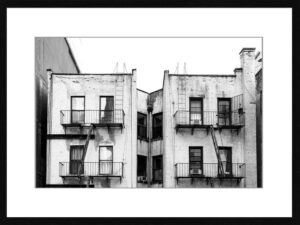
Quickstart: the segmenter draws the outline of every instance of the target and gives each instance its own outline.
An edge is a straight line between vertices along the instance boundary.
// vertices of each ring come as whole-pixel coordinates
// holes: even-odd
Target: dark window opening
[[[155,139],[161,138],[163,137],[162,134],[163,136],[162,129],[163,122],[162,119],[163,121],[162,113],[158,113],[153,115],[153,133],[152,138]]]
[[[113,146],[100,146],[99,161],[99,174],[112,174],[113,172]]]
[[[226,126],[231,125],[231,99],[225,98],[219,98],[218,101],[218,125],[221,125]]]
[[[113,123],[114,121],[114,97],[112,96],[100,96],[100,123]]]
[[[85,97],[83,96],[72,96],[71,99],[71,123],[79,123],[81,124],[85,122]]]
[[[80,166],[83,154],[84,147],[83,145],[80,145],[76,146],[71,146],[70,149],[70,174],[83,174],[84,169],[84,165],[83,164]]]
[[[147,139],[147,116],[146,114],[138,113],[137,118],[138,116],[138,121],[137,130],[138,128],[137,132],[138,138],[143,139]]]
[[[225,174],[225,176],[232,176],[232,152],[231,147],[217,147],[219,148],[219,152],[220,158],[223,168],[223,170]]]
[[[190,124],[194,125],[195,124],[203,124],[203,99],[201,98],[190,98]]]
[[[153,177],[152,181],[155,183],[156,182],[162,182],[163,178],[163,159],[162,155],[157,155],[159,156],[153,156]]]
[[[189,171],[191,176],[203,175],[203,148],[201,147],[190,147],[189,150]]]
[[[137,158],[137,174],[138,182],[142,183],[146,183],[147,181],[147,158],[146,156],[138,155]]]

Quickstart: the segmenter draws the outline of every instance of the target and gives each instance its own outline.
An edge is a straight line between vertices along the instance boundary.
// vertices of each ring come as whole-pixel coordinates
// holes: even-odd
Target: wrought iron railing
[[[59,162],[59,176],[79,176],[77,175],[84,176],[118,176],[123,177],[123,166],[124,168],[123,162],[99,161],[101,162],[84,162],[82,165],[84,166],[79,167],[78,162]],[[81,168],[81,171],[78,170]]]
[[[186,110],[179,110],[174,114],[175,120],[175,124],[178,125],[201,125],[206,126],[210,125],[229,126],[243,126],[244,124],[244,113],[240,110],[222,113],[218,113],[217,111],[204,111],[201,113],[197,113]]]
[[[60,113],[60,122],[62,125],[79,124],[124,124],[124,111],[122,110],[61,110]]]
[[[242,94],[235,96],[231,98],[231,110],[233,111],[237,111],[243,108],[243,94]]]
[[[246,168],[246,164],[244,163],[232,163],[222,162],[223,170],[224,170],[224,174],[220,174],[219,171],[218,163],[203,163],[201,167],[197,169],[191,168],[189,163],[179,163],[175,164],[175,167],[176,177],[203,177],[212,178],[225,177],[229,177],[244,178],[245,176]]]

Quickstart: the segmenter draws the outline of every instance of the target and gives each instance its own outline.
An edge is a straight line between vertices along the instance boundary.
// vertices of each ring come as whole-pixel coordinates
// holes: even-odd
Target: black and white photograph
[[[293,208],[292,169],[294,157],[292,150],[292,68],[292,8],[285,8],[77,8],[7,8],[7,42],[7,150],[1,158],[6,162],[6,205],[6,218],[60,218],[67,224],[81,223],[86,219],[102,218],[100,224],[111,224],[106,218],[204,218],[257,217],[292,217]],[[68,222],[66,218],[77,218]]]
[[[253,188],[262,187],[262,83],[263,66],[262,38],[178,38],[174,37],[148,38],[109,38],[35,37],[36,109],[37,121],[36,154],[36,186],[57,187],[136,188]]]

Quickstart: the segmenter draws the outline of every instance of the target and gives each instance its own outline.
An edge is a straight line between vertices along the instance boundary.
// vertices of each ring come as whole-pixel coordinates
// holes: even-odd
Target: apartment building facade
[[[70,74],[49,72],[49,86],[47,160],[47,185],[80,185],[92,187],[152,187],[156,188],[205,187],[257,187],[256,126],[255,83],[255,48],[244,48],[240,53],[241,67],[235,69],[233,74],[228,75],[224,74],[207,75],[195,74],[171,74],[165,70],[163,88],[150,94],[136,88],[137,76],[136,69],[127,74]]]

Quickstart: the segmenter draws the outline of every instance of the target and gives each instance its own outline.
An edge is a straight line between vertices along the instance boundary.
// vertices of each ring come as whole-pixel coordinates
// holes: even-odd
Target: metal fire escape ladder
[[[119,119],[122,118],[123,115],[121,115],[123,112],[123,103],[124,85],[124,75],[117,75],[115,82],[115,99],[114,103],[115,107],[115,111],[113,116],[113,120]],[[123,125],[124,127],[124,124]]]
[[[124,80],[124,76],[122,75],[118,75],[116,79],[115,90],[115,109],[118,110],[123,110],[123,96]]]
[[[218,161],[218,170],[219,174],[223,177],[224,175],[224,171],[220,156],[219,151],[219,150],[215,134],[213,126],[211,124],[210,129],[211,133],[214,146],[216,154]]]
[[[178,76],[178,110],[186,110],[186,77],[185,75],[182,75]]]

